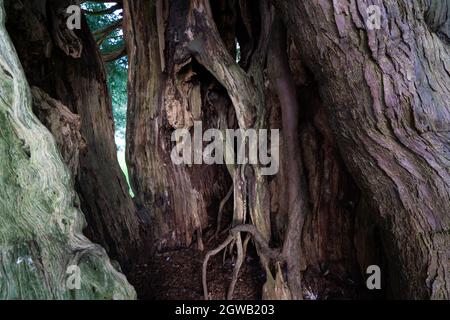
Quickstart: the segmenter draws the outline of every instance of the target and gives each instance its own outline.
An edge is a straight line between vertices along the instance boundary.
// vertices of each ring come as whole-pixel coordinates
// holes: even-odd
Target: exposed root
[[[207,264],[210,258],[210,257],[215,255],[225,248],[230,243],[234,240],[234,236],[233,235],[229,235],[225,241],[215,249],[208,252],[205,257],[202,268],[202,281],[204,294],[204,298],[205,300],[209,300],[209,295],[207,287],[207,278],[206,280],[207,272]]]
[[[201,228],[197,230],[197,246],[199,251],[203,251],[204,250],[204,246],[202,237],[202,232]]]
[[[230,244],[234,242],[237,247],[237,257],[234,270],[233,271],[233,276],[227,294],[227,299],[231,300],[233,295],[234,289],[238,279],[238,275],[246,253],[246,248],[251,237],[258,246],[260,255],[262,255],[266,258],[277,261],[284,262],[285,258],[279,249],[270,248],[268,243],[254,225],[246,224],[243,225],[239,225],[230,230],[230,235],[215,249],[208,252],[205,257],[202,268],[202,281],[205,300],[209,300],[209,294],[207,286],[207,265],[210,258],[226,248]],[[242,232],[248,233],[243,245],[241,237]]]
[[[236,239],[233,239],[233,240],[229,246],[228,251],[229,251],[229,255],[232,256],[234,247],[236,243]]]
[[[235,241],[237,249],[237,258],[235,264],[235,266],[233,272],[232,280],[229,287],[227,294],[227,300],[232,300],[233,298],[234,289],[237,282],[239,273],[243,263],[246,256],[248,244],[251,238],[251,234],[247,234],[245,240],[242,242],[240,234],[238,234],[237,237],[236,241]],[[233,248],[233,244],[229,247]],[[225,260],[225,256],[224,254],[224,258]]]
[[[233,295],[235,286],[238,280],[239,272],[241,267],[244,260],[243,247],[243,245],[240,233],[239,233],[234,237],[236,238],[237,256],[233,272],[232,280],[231,280],[227,294],[227,300],[232,300]]]
[[[230,188],[227,194],[224,199],[220,202],[219,210],[217,218],[217,224],[216,231],[214,235],[215,238],[218,238],[217,237],[220,232],[222,218],[223,214],[223,210],[225,205],[228,201],[233,193],[234,187],[234,183]]]

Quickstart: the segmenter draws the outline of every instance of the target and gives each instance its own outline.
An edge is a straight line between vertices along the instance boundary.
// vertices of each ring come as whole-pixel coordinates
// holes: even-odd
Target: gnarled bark
[[[82,213],[74,206],[75,196],[71,183],[70,174],[64,165],[51,135],[32,113],[30,90],[16,53],[4,26],[5,13],[2,0],[0,4],[0,173],[0,261],[0,299],[127,299],[135,297],[135,291],[128,283],[123,275],[114,269],[105,252],[101,247],[92,243],[81,234],[84,221]],[[78,290],[70,290],[66,283],[70,274],[66,273],[70,266],[78,267],[81,282]]]
[[[449,216],[450,208],[449,131],[450,112],[448,101],[450,87],[448,43],[432,32],[425,23],[428,1],[357,1],[304,1],[300,2],[276,1],[306,64],[310,67],[319,85],[321,95],[339,144],[339,149],[350,172],[366,198],[380,230],[383,250],[387,257],[387,268],[382,271],[390,277],[389,288],[393,297],[423,298],[449,298]],[[375,3],[382,10],[381,29],[370,30],[366,23],[368,18],[368,6]]]
[[[169,135],[168,128],[191,128],[194,120],[204,120],[222,129],[229,128],[282,129],[281,171],[275,178],[262,176],[259,165],[227,166],[234,185],[234,209],[232,226],[238,229],[240,224],[252,223],[265,243],[256,242],[267,278],[264,290],[264,298],[289,298],[300,299],[306,292],[302,287],[301,272],[309,271],[314,293],[320,292],[320,297],[327,297],[325,276],[346,279],[333,285],[339,290],[351,286],[349,278],[356,281],[359,272],[356,268],[356,255],[352,244],[354,215],[358,195],[350,195],[353,191],[353,183],[344,169],[318,96],[313,94],[302,99],[298,91],[316,90],[308,76],[295,74],[303,65],[292,65],[281,22],[273,31],[272,26],[274,11],[268,2],[252,3],[245,1],[194,1],[160,1],[145,3],[126,1],[124,6],[126,35],[130,57],[130,79],[128,143],[128,158],[140,207],[152,213],[156,235],[167,239],[170,230],[174,230],[175,236],[193,233],[191,212],[176,210],[175,217],[158,208],[162,204],[167,207],[168,201],[155,201],[154,197],[161,193],[160,189],[179,193],[178,201],[191,202],[192,188],[182,187],[194,177],[202,186],[217,179],[219,172],[211,171],[199,175],[195,164],[191,170],[192,176],[184,174],[185,169],[173,165],[168,155],[172,146],[167,142]],[[219,248],[223,249],[230,244],[237,247],[236,265],[228,294],[230,299],[238,276],[244,250],[240,232],[236,232]],[[263,250],[269,243],[277,245],[282,253],[277,258],[265,255]],[[240,42],[242,60],[236,63],[236,38]],[[205,83],[210,85],[199,96],[194,94],[198,85],[203,89]],[[179,223],[177,216],[185,219],[189,225]],[[281,121],[268,120],[277,113]],[[219,250],[212,250],[206,257],[216,254]],[[269,41],[271,33],[276,34],[274,41]],[[305,222],[306,233],[301,233]],[[216,116],[221,120],[215,123]]]
[[[7,27],[11,34],[29,82],[46,92],[50,97],[59,101],[80,117],[81,125],[80,133],[86,142],[86,147],[80,153],[78,174],[75,178],[76,188],[80,197],[81,206],[88,222],[86,232],[89,238],[105,247],[109,254],[120,262],[121,266],[127,271],[132,263],[145,258],[149,252],[150,242],[144,230],[128,190],[127,183],[118,163],[114,138],[114,126],[111,102],[106,82],[106,74],[101,54],[83,16],[81,30],[69,30],[66,25],[67,14],[65,9],[75,1],[41,1],[6,1],[6,6],[9,17]]]
[[[77,176],[79,168],[79,152],[86,147],[86,143],[82,137],[80,131],[81,126],[80,117],[73,113],[65,106],[60,102],[54,99],[37,87],[33,87],[31,91],[33,99],[33,111],[41,121],[50,131],[55,138],[59,150],[65,163],[68,167],[73,177]]]

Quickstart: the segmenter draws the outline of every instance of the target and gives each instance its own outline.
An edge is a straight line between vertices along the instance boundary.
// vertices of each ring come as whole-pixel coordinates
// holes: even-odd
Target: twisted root
[[[253,238],[254,242],[258,245],[260,254],[269,259],[277,261],[285,261],[285,258],[280,250],[272,248],[270,248],[268,243],[254,225],[245,224],[243,225],[238,225],[230,230],[230,234],[217,248],[212,250],[207,253],[203,262],[202,271],[202,281],[205,300],[209,300],[209,294],[207,284],[207,265],[210,258],[223,250],[231,243],[236,240],[237,250],[237,259],[235,265],[231,282],[227,294],[227,299],[231,300],[233,295],[234,289],[238,279],[239,272],[243,262],[246,253],[246,249],[249,239]],[[243,245],[240,237],[242,232],[248,233]]]

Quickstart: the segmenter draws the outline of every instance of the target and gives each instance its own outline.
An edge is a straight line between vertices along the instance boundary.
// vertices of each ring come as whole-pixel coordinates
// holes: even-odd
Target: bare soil
[[[204,257],[208,251],[218,246],[223,239],[222,238],[205,243],[205,251],[199,251],[195,245],[190,248],[155,254],[153,261],[143,265],[137,265],[129,276],[130,281],[135,287],[138,293],[138,298],[146,300],[203,300],[202,277],[202,266]],[[253,247],[249,244],[249,249],[241,269],[234,293],[234,299],[241,300],[254,300],[261,299],[261,290],[266,277],[260,267],[257,255]],[[231,280],[235,259],[228,254],[223,261],[223,251],[210,259],[208,265],[208,289],[212,299],[217,300],[225,299],[228,286]]]

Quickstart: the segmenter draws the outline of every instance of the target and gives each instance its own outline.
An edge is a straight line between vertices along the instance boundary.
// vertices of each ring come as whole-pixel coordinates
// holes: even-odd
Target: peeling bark
[[[178,29],[179,25],[185,17],[182,10],[186,5],[186,1],[176,1],[169,7],[165,1],[152,1],[146,2],[124,1],[124,18],[125,34],[129,55],[129,97],[127,135],[127,157],[133,189],[136,194],[136,202],[141,215],[151,226],[154,237],[157,241],[154,245],[160,250],[190,245],[196,236],[199,248],[202,248],[201,233],[208,225],[208,215],[218,211],[217,203],[223,198],[230,182],[224,167],[207,165],[179,166],[173,164],[169,155],[174,145],[171,141],[171,134],[174,129],[183,128],[192,131],[194,121],[203,121],[203,130],[213,127],[218,127],[217,106],[206,106],[205,96],[210,94],[210,77],[203,78],[205,72],[189,60],[180,61],[174,54],[183,47],[173,39],[182,36],[183,29]]]

